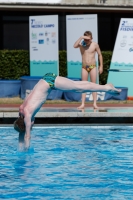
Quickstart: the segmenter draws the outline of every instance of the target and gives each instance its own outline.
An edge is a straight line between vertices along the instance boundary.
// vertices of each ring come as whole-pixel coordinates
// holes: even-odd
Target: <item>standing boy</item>
[[[75,42],[74,47],[75,48],[80,48],[80,50],[82,58],[82,81],[88,81],[88,76],[90,73],[90,78],[91,82],[96,83],[97,73],[96,65],[95,54],[96,52],[98,55],[98,59],[99,57],[100,64],[98,70],[100,75],[103,71],[103,60],[102,56],[101,51],[98,44],[97,43],[92,41],[92,34],[90,31],[86,31],[84,34],[84,36],[82,36]],[[93,101],[94,99],[93,105],[94,109],[96,109],[98,108],[97,103],[97,93],[95,92],[93,92]],[[86,95],[84,92],[82,95],[82,103],[80,107],[77,108],[82,109],[85,107],[85,101]]]

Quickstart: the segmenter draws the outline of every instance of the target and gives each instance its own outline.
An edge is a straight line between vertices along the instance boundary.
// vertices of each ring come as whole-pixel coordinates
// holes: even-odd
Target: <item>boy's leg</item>
[[[92,83],[96,83],[97,75],[97,68],[96,67],[94,68],[90,71],[90,78]],[[93,105],[94,109],[98,109],[97,102],[97,93],[95,92],[92,93],[93,97]]]
[[[97,91],[105,92],[109,92],[113,94],[114,93],[120,93],[121,90],[119,89],[113,88],[115,87],[111,84],[101,85],[86,81],[73,81],[69,79],[63,77],[57,76],[56,80],[55,81],[55,88],[63,91],[73,91],[82,93],[87,92],[99,92]]]
[[[82,100],[81,105],[77,108],[79,109],[83,109],[85,107],[86,93],[82,93]],[[82,70],[82,81],[88,81],[88,73],[83,67]]]

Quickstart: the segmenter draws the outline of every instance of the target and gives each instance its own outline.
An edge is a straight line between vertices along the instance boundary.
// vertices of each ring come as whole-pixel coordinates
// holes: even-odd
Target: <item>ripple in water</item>
[[[132,174],[133,170],[133,130],[128,129],[95,129],[87,127],[85,128],[65,128],[59,127],[61,128],[34,128],[31,135],[31,146],[28,152],[18,152],[18,136],[12,128],[0,128],[0,135],[1,146],[0,151],[0,199],[10,199],[12,200],[17,199],[22,200],[29,199],[27,200],[42,199],[48,200],[57,199],[88,199],[94,200],[99,199],[132,199],[133,193],[133,178]]]

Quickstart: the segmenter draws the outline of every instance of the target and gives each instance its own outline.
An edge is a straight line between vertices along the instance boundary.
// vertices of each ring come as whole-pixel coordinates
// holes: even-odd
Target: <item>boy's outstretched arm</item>
[[[26,129],[25,135],[24,138],[24,147],[26,151],[30,146],[30,136],[31,138],[30,133],[32,124],[31,119],[31,115],[29,113],[25,113],[24,121]]]

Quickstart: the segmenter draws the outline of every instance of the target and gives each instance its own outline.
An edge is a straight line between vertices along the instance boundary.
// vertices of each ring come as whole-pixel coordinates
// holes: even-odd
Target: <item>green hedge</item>
[[[110,64],[112,56],[112,52],[110,51],[104,52],[103,50],[102,54],[103,58],[103,72],[99,77],[99,83],[103,85],[107,83],[108,73],[108,69],[110,68]]]
[[[23,50],[0,50],[0,78],[3,79],[18,79],[22,76],[26,75],[30,75],[29,58],[29,51]],[[106,84],[107,80],[108,72],[109,66],[110,68],[110,63],[112,55],[112,52],[102,52],[103,58],[104,71],[103,72],[100,76],[99,79],[100,84]],[[59,51],[59,75],[64,77],[67,76],[67,55],[65,50],[63,51]]]
[[[18,79],[22,76],[25,75],[29,75],[29,52],[25,50],[0,50],[0,78],[3,79]]]
[[[59,51],[59,75],[65,77],[67,76],[67,55],[65,50],[63,51]]]

